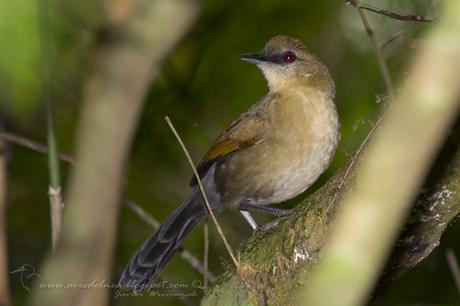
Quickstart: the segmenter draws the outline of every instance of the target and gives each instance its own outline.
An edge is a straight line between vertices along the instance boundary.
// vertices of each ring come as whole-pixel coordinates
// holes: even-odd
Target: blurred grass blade
[[[52,248],[54,253],[58,241],[61,227],[62,213],[63,204],[62,201],[59,163],[58,146],[55,130],[53,97],[52,84],[51,49],[51,41],[49,28],[48,11],[48,7],[47,0],[40,0],[38,3],[38,12],[41,58],[41,64],[43,84],[43,96],[46,106],[47,138],[48,150],[49,191],[48,191],[50,202],[52,241]]]

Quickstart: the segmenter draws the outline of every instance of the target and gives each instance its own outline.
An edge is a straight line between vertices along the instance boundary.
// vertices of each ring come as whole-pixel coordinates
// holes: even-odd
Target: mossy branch
[[[273,305],[290,303],[296,288],[302,285],[301,274],[316,265],[319,254],[324,245],[345,195],[354,179],[361,163],[361,156],[356,162],[341,190],[338,188],[347,169],[348,165],[336,173],[324,186],[298,205],[295,213],[283,222],[271,233],[257,233],[242,245],[240,252],[241,275],[237,275],[235,270],[230,268],[224,275],[217,279],[209,294],[203,300],[202,304],[207,305],[266,304]],[[431,174],[420,195],[388,262],[373,296],[378,296],[391,281],[426,258],[439,243],[442,234],[448,225],[460,212],[460,126],[457,125],[433,167]],[[325,206],[332,204],[331,208],[326,212]]]
[[[287,305],[293,303],[298,288],[317,285],[308,277],[315,277],[309,271],[318,263],[319,255],[334,229],[340,212],[349,207],[345,196],[357,192],[354,182],[364,178],[359,174],[364,168],[364,156],[374,149],[376,141],[383,133],[384,129],[393,129],[395,140],[401,142],[392,148],[403,148],[404,163],[396,168],[386,168],[374,179],[404,181],[406,173],[415,173],[406,190],[396,192],[410,202],[418,195],[406,196],[414,190],[422,190],[400,236],[394,246],[392,255],[381,275],[375,295],[382,291],[387,283],[425,258],[439,244],[439,240],[446,227],[460,212],[460,152],[458,144],[460,129],[458,124],[453,130],[439,158],[432,165],[430,175],[423,188],[418,188],[434,157],[450,123],[454,119],[457,112],[460,83],[458,72],[460,60],[460,27],[456,13],[458,9],[451,8],[443,20],[439,22],[421,49],[413,66],[406,86],[396,98],[391,108],[399,107],[395,116],[391,109],[385,122],[371,138],[365,152],[357,157],[352,168],[346,166],[335,174],[323,187],[299,204],[295,213],[283,222],[271,233],[257,233],[240,248],[240,273],[230,268],[214,285],[209,293],[202,301],[202,305],[246,305],[250,304]],[[351,296],[334,286],[316,287],[316,295],[322,295],[330,303],[325,305],[336,305],[335,296],[343,301],[347,294],[351,305],[361,304],[367,291],[377,281],[376,270],[386,253],[384,244],[375,249],[371,244],[372,254],[357,248],[361,255],[355,256],[356,262],[379,251],[378,257],[359,285],[363,285]],[[359,218],[359,231],[366,232],[370,228],[375,228],[375,214],[367,218]],[[405,206],[397,208],[398,217],[390,223],[402,229],[405,210],[410,208],[406,201]],[[340,287],[356,275],[337,270],[341,275],[333,274],[344,282],[334,283]],[[383,230],[386,243],[390,243],[398,230],[394,227],[387,232]],[[380,208],[380,219],[394,217],[381,212],[394,207],[399,201]],[[404,145],[402,143],[415,132],[422,133]],[[319,302],[314,297],[310,305],[323,305],[324,299]],[[449,1],[450,6],[458,8],[454,1]],[[387,156],[383,150],[380,157],[386,160]],[[411,161],[407,162],[408,153],[412,154]],[[408,143],[417,143],[417,146],[408,147]],[[419,146],[423,141],[427,141],[426,145]],[[344,173],[349,173],[344,181]],[[374,239],[381,239],[378,234]],[[388,191],[388,195],[395,196]]]

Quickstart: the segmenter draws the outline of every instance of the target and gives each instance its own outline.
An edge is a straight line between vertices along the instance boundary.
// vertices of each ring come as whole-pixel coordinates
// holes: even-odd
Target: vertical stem
[[[9,280],[7,252],[6,216],[6,195],[7,191],[6,184],[6,157],[5,148],[6,146],[2,139],[0,139],[0,305],[8,306],[12,305],[10,293]]]
[[[62,205],[60,174],[57,139],[55,134],[54,111],[54,107],[52,97],[52,73],[50,61],[51,53],[51,41],[49,36],[48,11],[47,0],[38,0],[39,27],[40,39],[43,87],[43,95],[46,105],[47,139],[48,153],[49,187],[48,193],[50,200],[51,223],[52,239],[52,248],[54,252],[58,241],[61,227],[62,213],[63,203]]]
[[[203,260],[204,272],[204,294],[207,294],[208,288],[208,269],[209,249],[209,228],[207,220],[204,224],[204,256]]]
[[[232,249],[225,236],[220,225],[215,216],[211,205],[208,200],[208,198],[203,185],[200,177],[198,173],[191,157],[186,147],[177,131],[168,116],[166,116],[165,119],[180,145],[192,169],[204,201],[208,210],[209,215],[216,227],[218,233],[221,237],[224,244],[237,270],[239,269],[239,262],[233,253]]]
[[[368,19],[366,13],[359,5],[360,5],[359,1],[356,1],[357,5],[355,5],[356,9],[357,9],[365,29],[367,34],[375,53],[386,88],[389,96],[392,96],[394,89],[391,77],[382,52],[381,46],[376,37]]]

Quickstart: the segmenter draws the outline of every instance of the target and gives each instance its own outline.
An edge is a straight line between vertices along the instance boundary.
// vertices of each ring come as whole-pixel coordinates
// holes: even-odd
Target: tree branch
[[[323,187],[309,197],[298,206],[295,213],[283,222],[271,233],[257,233],[242,245],[239,256],[241,265],[239,273],[230,268],[217,282],[203,301],[203,305],[264,304],[292,304],[295,291],[307,281],[310,286],[315,286],[309,277],[306,281],[303,276],[318,262],[319,256],[339,215],[337,211],[348,208],[349,204],[343,202],[348,191],[358,192],[352,185],[363,165],[363,158],[361,153],[352,168],[346,166],[335,174]],[[388,176],[387,171],[394,174],[394,168],[386,167],[372,178],[366,175],[366,182],[385,177],[384,183],[406,179],[407,172],[419,171],[419,181],[423,174],[423,167],[441,141],[445,129],[456,113],[460,80],[457,72],[460,61],[458,23],[455,13],[458,9],[451,9],[450,16],[438,24],[438,32],[433,32],[414,65],[406,88],[394,106],[406,108],[399,124],[393,126],[393,131],[397,132],[392,139],[402,143],[392,144],[391,149],[400,148],[403,154],[410,153],[410,160],[403,163],[397,169],[399,176]],[[405,230],[398,240],[397,247],[381,277],[382,281],[380,288],[384,288],[385,280],[391,280],[426,257],[437,245],[446,226],[460,211],[460,160],[459,147],[449,145],[458,142],[460,131],[457,126],[443,152],[452,158],[446,160],[442,155],[433,166],[432,174],[422,190],[426,190],[419,198],[416,209],[412,211]],[[372,228],[372,237],[366,240],[379,238],[382,233],[375,234],[375,229],[390,237],[396,233],[396,229],[388,230],[375,217],[387,220],[387,210],[395,208],[402,213],[409,206],[395,207],[400,201],[381,203],[379,214],[364,215],[367,207],[361,207],[357,214],[362,217],[354,223],[360,225],[356,234],[360,236]],[[372,285],[371,275],[385,254],[383,247],[373,249],[372,242],[369,248],[347,249],[356,261],[366,256],[373,256],[377,249],[380,257],[360,283],[366,286]],[[343,305],[345,294],[342,287],[326,285],[317,289],[316,293],[326,298],[340,297]],[[359,262],[359,268],[352,271],[326,270],[351,284],[350,278],[367,263],[367,259]],[[382,137],[383,129],[391,125],[387,120],[394,123],[396,119],[392,114],[373,136],[364,156],[374,147],[375,139]],[[420,147],[413,146],[414,141],[407,136],[421,141],[421,137],[430,139],[430,149],[423,149],[424,154],[420,155]],[[436,214],[429,220],[419,216],[422,208]],[[373,162],[388,161],[387,156],[380,155]],[[399,216],[391,226],[401,226]],[[321,305],[323,300],[318,303],[310,301],[310,305]],[[344,172],[350,173],[343,183]],[[356,238],[348,233],[345,238]],[[393,189],[384,193],[393,195]],[[360,295],[364,291],[354,291]],[[415,190],[413,185],[408,190]]]
[[[412,22],[432,22],[436,20],[434,17],[417,15],[405,15],[397,13],[387,10],[377,8],[370,5],[365,4],[361,4],[358,0],[344,0],[345,3],[354,6],[354,7],[359,8],[373,12],[387,17],[401,21]]]
[[[349,166],[345,166],[340,170],[321,188],[298,205],[295,213],[283,222],[272,233],[262,233],[258,232],[241,246],[239,252],[242,274],[237,275],[234,269],[229,269],[218,279],[208,295],[203,300],[203,305],[231,305],[240,303],[259,304],[289,304],[293,296],[293,290],[301,285],[301,276],[303,271],[308,271],[315,266],[344,198],[361,165],[363,155],[359,156],[351,170],[341,189],[338,189]],[[406,225],[406,229],[399,238],[390,261],[381,276],[381,281],[376,290],[375,296],[382,293],[387,284],[427,257],[438,244],[441,236],[447,226],[460,212],[460,150],[458,146],[460,134],[460,130],[457,126],[449,139],[449,144],[457,143],[455,147],[447,145],[434,165],[433,172],[438,174],[432,177],[421,190],[426,190],[417,201],[417,208],[412,211]],[[430,218],[420,213],[425,210],[437,217]],[[331,204],[331,210],[324,209]],[[252,290],[249,294],[247,285]],[[448,155],[450,159],[443,159]]]
[[[355,5],[356,8],[366,31],[368,37],[370,41],[378,62],[381,74],[385,84],[387,92],[390,97],[393,96],[394,88],[392,80],[387,66],[384,58],[381,46],[377,39],[368,19],[365,11],[358,5]],[[356,3],[358,3],[358,0],[356,0]]]
[[[28,148],[34,151],[47,154],[48,150],[47,146],[41,143],[22,136],[11,133],[0,131],[0,142],[2,139],[7,142]],[[135,213],[147,224],[151,226],[155,230],[160,226],[160,222],[153,216],[147,212],[140,206],[129,198],[124,198],[123,203]],[[203,275],[207,272],[209,282],[214,282],[215,278],[213,273],[205,269],[205,264],[203,263],[187,249],[183,248],[180,252],[181,257],[195,269]],[[60,152],[58,154],[60,160],[64,161],[74,166],[76,165],[76,160],[72,155]]]
[[[189,27],[197,14],[200,2],[190,0],[160,0],[156,1],[105,1],[106,15],[110,25],[100,32],[95,48],[95,57],[94,66],[84,91],[84,102],[79,125],[76,154],[78,165],[74,169],[68,189],[67,206],[64,217],[62,236],[54,258],[48,258],[44,267],[40,273],[42,283],[83,284],[110,280],[113,247],[115,242],[124,165],[129,153],[132,138],[148,87],[159,68],[162,61]],[[34,291],[31,305],[106,305],[108,296],[107,292],[108,288],[53,290],[40,289]]]
[[[444,8],[444,16],[427,37],[409,72],[404,90],[393,101],[385,121],[358,174],[358,178],[353,187],[353,192],[349,193],[338,216],[327,247],[322,253],[321,261],[313,273],[303,296],[307,305],[359,305],[365,302],[390,249],[400,230],[425,177],[458,111],[459,104],[460,80],[458,73],[460,58],[460,23],[456,15],[460,9],[460,4],[456,1],[446,1]],[[332,287],[335,294],[326,294]]]
[[[444,146],[442,151],[438,156],[434,166],[417,200],[409,218],[387,262],[376,287],[372,298],[374,299],[383,293],[388,284],[407,270],[413,267],[428,256],[438,245],[442,234],[446,229],[449,224],[460,212],[460,164],[460,120],[458,120],[451,135]]]
[[[25,137],[21,136],[11,133],[3,131],[0,131],[0,138],[10,143],[18,145],[44,154],[48,154],[48,149],[46,145],[43,144]],[[59,159],[73,165],[77,162],[74,157],[66,153],[58,152]]]

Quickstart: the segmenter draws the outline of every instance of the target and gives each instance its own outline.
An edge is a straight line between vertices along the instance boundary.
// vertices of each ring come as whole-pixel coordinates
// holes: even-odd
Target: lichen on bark
[[[257,232],[239,248],[240,268],[238,272],[232,266],[218,279],[207,295],[202,301],[202,305],[287,305],[293,301],[295,290],[305,281],[301,276],[316,264],[321,250],[327,240],[329,232],[346,193],[354,180],[362,158],[364,152],[357,157],[352,167],[348,164],[334,174],[326,184],[299,204],[294,213],[284,220],[270,232]],[[424,187],[399,238],[377,285],[374,296],[378,296],[390,282],[407,270],[426,258],[439,243],[440,238],[447,226],[460,212],[460,151],[459,144],[460,124],[457,124],[435,163]]]

